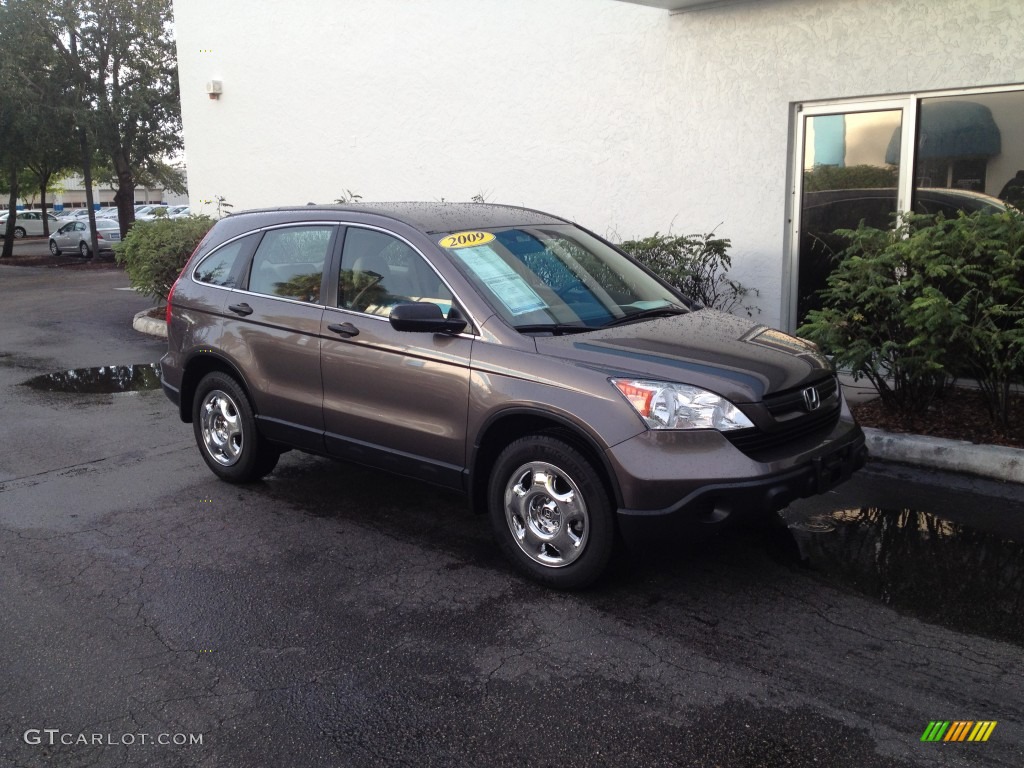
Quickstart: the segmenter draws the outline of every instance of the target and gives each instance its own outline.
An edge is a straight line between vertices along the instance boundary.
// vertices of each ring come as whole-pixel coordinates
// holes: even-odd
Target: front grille
[[[783,417],[794,412],[806,412],[804,397],[803,393],[807,386],[795,390],[766,397],[764,403],[769,412],[776,418]],[[822,408],[829,408],[831,399],[837,395],[838,389],[838,384],[835,376],[831,376],[826,379],[815,382],[812,386],[817,390],[820,403]]]
[[[803,417],[786,422],[770,432],[757,429],[750,429],[723,433],[732,444],[745,453],[750,454],[774,448],[814,434],[820,430],[822,437],[834,428],[839,419],[840,409],[836,407],[826,411],[824,409],[810,413]]]
[[[749,455],[768,450],[818,434],[823,437],[835,427],[840,415],[840,401],[838,384],[834,375],[804,387],[764,398],[763,405],[770,415],[771,427],[766,429],[756,428],[723,433],[725,437],[740,450]],[[811,412],[807,410],[804,392],[811,386],[817,391],[819,407]]]

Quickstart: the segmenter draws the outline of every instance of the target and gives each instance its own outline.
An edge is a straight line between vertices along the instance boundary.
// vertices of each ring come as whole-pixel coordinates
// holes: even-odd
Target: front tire
[[[209,467],[220,479],[233,483],[243,483],[255,481],[270,473],[278,462],[281,453],[258,433],[251,405],[245,393],[233,377],[220,372],[213,372],[205,376],[198,384],[193,402],[193,425],[195,438],[201,454]]]
[[[564,441],[550,435],[533,435],[516,440],[500,454],[492,470],[488,492],[488,510],[497,543],[503,552],[522,573],[547,586],[566,590],[581,589],[591,584],[603,573],[611,558],[615,536],[614,517],[611,500],[598,472],[584,455]]]
[[[53,256],[60,256],[61,252],[55,241],[51,239],[49,242],[49,250]]]
[[[14,231],[14,235],[15,239],[21,239],[25,238],[27,233],[25,229],[21,227],[15,227]]]

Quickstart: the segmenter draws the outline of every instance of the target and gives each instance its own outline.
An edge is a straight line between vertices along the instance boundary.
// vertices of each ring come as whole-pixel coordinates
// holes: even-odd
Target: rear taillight
[[[172,301],[175,289],[181,277],[181,273],[172,285],[168,293],[166,306],[165,321],[169,327],[171,320]]]
[[[165,320],[169,328],[171,320],[172,301],[175,290],[178,284],[183,278],[189,262],[191,262],[191,257],[190,257],[169,290],[167,298]]]
[[[171,320],[171,313],[173,296],[178,283],[180,282],[186,271],[205,241],[209,237],[209,233],[207,233],[193,251],[189,258],[186,262],[170,289],[168,293],[166,306],[165,321],[169,327]]]
[[[102,233],[99,231],[98,230],[96,234],[97,240],[102,240],[104,239]]]

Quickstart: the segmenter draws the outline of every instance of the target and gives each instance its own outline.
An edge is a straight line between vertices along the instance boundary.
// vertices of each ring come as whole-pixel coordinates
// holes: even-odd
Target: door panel
[[[469,391],[469,366],[473,340],[440,334],[396,332],[385,319],[328,309],[323,317],[322,348],[325,426],[328,452],[339,456],[455,488],[461,488],[461,473],[465,463],[465,437]],[[340,337],[327,326],[349,323],[358,330],[358,336]]]
[[[320,356],[320,333],[324,307],[318,301],[323,281],[323,271],[336,238],[337,226],[307,225],[273,229],[265,232],[253,256],[245,289],[228,293],[225,314],[236,318],[230,335],[222,344],[246,372],[261,430],[269,437],[312,450],[323,451],[323,398]]]
[[[250,308],[252,312],[227,324],[229,330],[221,343],[226,352],[235,359],[247,376],[261,430],[269,437],[316,451],[323,451],[322,388],[320,374],[320,327],[324,309],[320,306],[289,301],[235,291],[228,294],[228,306]],[[231,316],[235,314],[229,309],[225,314]]]
[[[454,488],[461,488],[465,454],[470,362],[473,339],[463,336],[395,331],[386,318],[393,304],[411,301],[427,301],[440,305],[445,313],[451,308],[452,296],[423,257],[403,240],[378,231],[348,227],[338,278],[338,300],[343,307],[326,309],[321,330],[326,442],[329,453]]]

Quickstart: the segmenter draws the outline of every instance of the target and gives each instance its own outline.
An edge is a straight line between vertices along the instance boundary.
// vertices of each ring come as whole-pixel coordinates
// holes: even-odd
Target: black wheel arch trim
[[[484,421],[476,435],[467,457],[466,478],[466,489],[470,499],[474,500],[476,483],[475,468],[482,441],[481,437],[488,433],[496,421],[512,416],[531,416],[554,422],[579,438],[600,463],[599,467],[612,490],[614,503],[617,508],[623,507],[623,499],[618,480],[606,452],[608,447],[601,442],[585,423],[573,420],[562,413],[541,408],[526,406],[510,406],[491,413]]]
[[[252,389],[247,379],[241,372],[238,366],[229,358],[217,351],[204,351],[201,347],[188,354],[182,367],[182,386],[179,390],[179,410],[183,422],[192,423],[192,397],[188,398],[184,397],[185,388],[184,384],[188,373],[189,366],[199,358],[212,358],[224,365],[228,370],[229,375],[235,378],[247,397],[255,419],[260,418],[258,410],[252,396]],[[202,378],[201,376],[194,384],[198,385]]]

